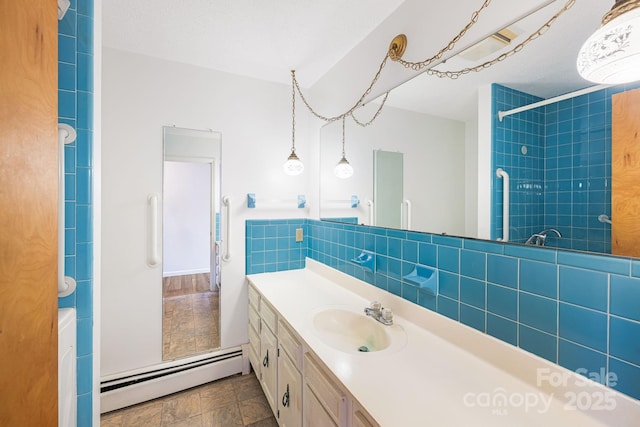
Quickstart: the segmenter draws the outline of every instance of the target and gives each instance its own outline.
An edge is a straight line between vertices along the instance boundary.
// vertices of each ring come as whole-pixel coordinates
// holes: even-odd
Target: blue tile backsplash
[[[289,220],[247,220],[246,225],[246,274],[303,268],[306,256],[506,342],[575,371],[583,367],[588,372],[598,372],[601,368],[618,375],[618,381],[612,387],[635,398],[640,398],[640,280],[632,275],[639,267],[631,268],[637,261],[618,257],[561,251],[551,248],[526,247],[509,244],[306,219]],[[439,292],[437,296],[426,293],[401,277],[413,270],[416,263],[436,267],[439,277]],[[350,261],[363,250],[375,253],[376,269],[374,273]],[[295,242],[295,228],[304,228],[304,242]]]

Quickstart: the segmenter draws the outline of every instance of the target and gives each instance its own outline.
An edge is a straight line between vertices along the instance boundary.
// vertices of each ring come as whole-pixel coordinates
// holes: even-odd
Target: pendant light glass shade
[[[293,176],[298,175],[302,173],[304,169],[304,165],[303,164],[296,154],[293,149],[286,162],[283,165],[283,169],[285,174]]]
[[[340,160],[334,169],[335,176],[341,179],[345,179],[351,177],[354,171],[352,166],[351,166],[346,158],[345,149],[345,115],[342,118],[342,156]]]
[[[636,7],[614,17],[593,34],[583,45],[578,55],[577,66],[579,74],[585,79],[596,83],[617,84],[640,80],[640,7]],[[627,2],[619,0],[610,13],[619,7],[632,2]]]
[[[334,174],[339,178],[344,179],[348,178],[352,176],[354,171],[352,166],[349,163],[347,159],[343,156],[334,169]]]

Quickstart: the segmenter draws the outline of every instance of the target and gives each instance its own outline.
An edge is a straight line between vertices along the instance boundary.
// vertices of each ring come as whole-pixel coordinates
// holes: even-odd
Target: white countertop
[[[640,402],[610,389],[591,382],[557,365],[402,299],[308,258],[306,269],[250,275],[249,279],[282,317],[293,327],[309,349],[319,357],[349,392],[382,427],[393,427],[437,425],[442,426],[617,426],[640,426]],[[366,353],[349,353],[337,350],[322,342],[313,328],[313,315],[322,309],[338,306],[362,310],[374,299],[394,310],[394,324],[406,330],[407,342],[403,348]]]

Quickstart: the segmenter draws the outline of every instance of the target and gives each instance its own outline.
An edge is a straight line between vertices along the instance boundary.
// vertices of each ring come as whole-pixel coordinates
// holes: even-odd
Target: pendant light
[[[304,169],[304,165],[298,157],[295,151],[295,90],[294,71],[292,71],[292,144],[291,153],[286,161],[283,165],[283,169],[285,174],[293,176],[298,175],[302,173]]]
[[[338,178],[345,179],[351,177],[353,174],[353,167],[351,166],[346,158],[345,151],[345,118],[343,115],[342,120],[342,157],[334,169],[334,173]]]
[[[591,35],[583,45],[578,55],[577,64],[578,71],[583,78],[596,83],[617,84],[640,80],[640,0],[616,0],[611,10],[603,17],[601,28]]]

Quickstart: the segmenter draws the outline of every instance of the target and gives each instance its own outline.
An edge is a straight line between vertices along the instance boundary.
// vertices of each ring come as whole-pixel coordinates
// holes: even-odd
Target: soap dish
[[[412,272],[403,277],[404,280],[417,286],[420,290],[432,295],[437,295],[438,291],[438,277],[437,270],[434,268],[420,265],[416,265]]]
[[[361,266],[370,271],[375,273],[375,263],[374,254],[370,252],[366,251],[362,251],[357,257],[350,260],[352,262]]]

